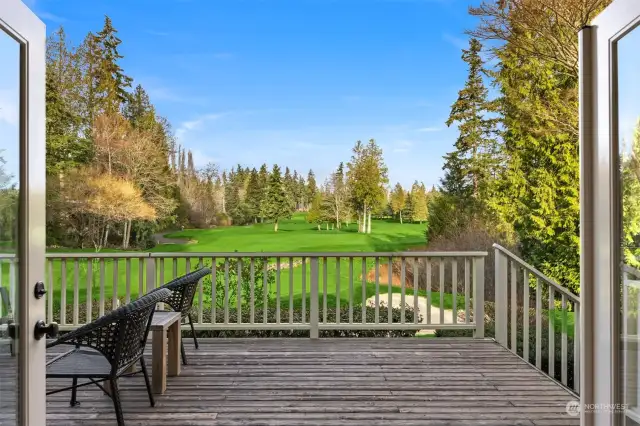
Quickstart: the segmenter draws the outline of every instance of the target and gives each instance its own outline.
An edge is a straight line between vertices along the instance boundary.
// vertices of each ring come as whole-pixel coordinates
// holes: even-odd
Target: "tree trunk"
[[[400,223],[403,224],[402,212],[400,211],[399,213]]]
[[[278,232],[278,220],[276,219],[274,223],[274,231],[277,232]]]
[[[132,220],[129,220],[128,222],[126,238],[126,248],[128,249],[130,246],[130,241],[132,225]]]
[[[370,210],[368,214],[367,229],[367,233],[370,234],[371,232],[371,217],[372,213]]]
[[[109,231],[109,227],[108,223],[105,227],[105,231],[104,238],[102,246],[105,247],[107,246],[108,240]]]
[[[328,232],[329,228],[329,224],[327,221],[326,225],[326,229]]]
[[[321,231],[321,225],[319,224],[317,224],[317,227],[318,231]]]

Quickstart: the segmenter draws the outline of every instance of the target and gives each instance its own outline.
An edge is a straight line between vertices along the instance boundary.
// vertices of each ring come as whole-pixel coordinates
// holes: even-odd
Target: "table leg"
[[[166,390],[166,372],[167,361],[166,357],[167,339],[167,333],[163,329],[158,331],[154,331],[152,335],[152,389],[155,394],[163,394]]]
[[[169,334],[168,365],[168,376],[179,376],[181,371],[181,321],[179,320],[173,323],[168,330]]]

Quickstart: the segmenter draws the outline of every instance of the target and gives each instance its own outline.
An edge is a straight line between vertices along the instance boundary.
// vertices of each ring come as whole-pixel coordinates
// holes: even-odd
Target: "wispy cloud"
[[[155,36],[165,37],[170,35],[170,33],[161,31],[149,30],[144,31],[148,34]]]
[[[196,119],[182,122],[176,131],[176,137],[181,140],[185,135],[187,133],[202,127],[202,125],[206,122],[217,120],[226,114],[223,113],[212,113],[197,117]]]
[[[414,142],[409,140],[398,140],[393,143],[393,145],[392,152],[397,153],[406,153],[410,151],[414,144]]]
[[[203,106],[207,104],[208,101],[206,97],[202,97],[186,95],[168,87],[162,86],[155,86],[151,84],[146,86],[147,88],[147,92],[153,101],[162,101],[195,105],[199,105]]]
[[[62,23],[67,22],[67,19],[63,17],[58,16],[48,12],[38,12],[37,14],[42,20],[58,23]]]
[[[442,130],[442,128],[438,127],[425,127],[421,128],[418,128],[417,131],[420,132],[438,132]]]
[[[459,36],[455,36],[448,33],[444,33],[442,36],[443,40],[447,41],[448,42],[454,46],[459,49],[464,49],[468,48],[469,43],[467,39]]]

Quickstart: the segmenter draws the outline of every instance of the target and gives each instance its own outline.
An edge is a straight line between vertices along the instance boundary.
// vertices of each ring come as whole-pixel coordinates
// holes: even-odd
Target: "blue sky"
[[[99,31],[106,13],[112,18],[123,42],[120,48],[124,70],[146,88],[159,112],[170,120],[181,143],[192,150],[197,166],[212,161],[227,169],[238,163],[257,167],[262,163],[287,165],[305,173],[312,167],[321,180],[341,161],[348,161],[354,141],[375,138],[383,149],[392,184],[399,181],[407,187],[416,179],[432,186],[442,175],[442,155],[451,150],[458,131],[443,124],[467,76],[460,49],[468,44],[463,31],[476,25],[466,11],[472,2],[463,0],[94,0],[24,0],[47,25],[48,33],[63,25],[75,45],[90,31]],[[640,111],[625,107],[636,118]],[[0,109],[0,132],[4,125]],[[625,91],[632,103],[632,91]]]
[[[451,148],[457,132],[443,125],[466,75],[459,48],[467,45],[463,31],[474,23],[467,13],[468,0],[122,0],[30,0],[29,4],[47,25],[49,33],[62,24],[76,44],[91,30],[100,30],[105,14],[111,17],[123,42],[121,49],[124,70],[147,89],[159,112],[171,121],[182,144],[193,150],[197,165],[213,161],[226,168],[238,163],[257,166],[276,162],[306,172],[311,167],[322,178],[342,160],[348,161],[354,141],[375,138],[383,148],[391,180],[409,186],[416,178],[431,186],[441,177],[442,157]]]

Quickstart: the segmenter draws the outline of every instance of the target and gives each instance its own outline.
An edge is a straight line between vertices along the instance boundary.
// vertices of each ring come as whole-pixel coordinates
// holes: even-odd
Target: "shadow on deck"
[[[169,425],[173,426],[202,425],[368,425],[421,425],[579,425],[579,418],[569,416],[564,409],[568,401],[577,400],[575,396],[491,340],[455,339],[324,339],[316,341],[301,339],[203,339],[199,350],[195,350],[191,339],[185,339],[190,364],[183,367],[181,376],[168,378],[167,393],[156,397],[156,408],[149,407],[143,377],[122,378],[120,384],[124,414],[127,426]],[[52,395],[47,400],[47,424],[52,426],[73,425],[100,426],[115,425],[112,401],[94,386],[79,389],[78,396],[81,406],[69,408],[70,391]],[[57,387],[66,383],[50,381],[47,385]]]

